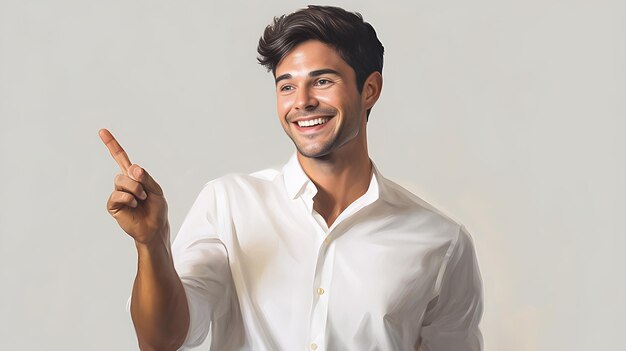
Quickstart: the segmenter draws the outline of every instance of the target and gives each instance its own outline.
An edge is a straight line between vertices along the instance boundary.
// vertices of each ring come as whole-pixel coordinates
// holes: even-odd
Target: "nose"
[[[308,87],[303,87],[298,90],[296,99],[294,107],[299,110],[313,110],[318,106],[318,102],[314,95],[313,95]]]

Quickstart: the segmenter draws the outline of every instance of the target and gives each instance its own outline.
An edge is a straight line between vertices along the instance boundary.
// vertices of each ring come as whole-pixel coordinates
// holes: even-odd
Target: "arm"
[[[131,163],[126,153],[115,139],[107,130],[103,129],[98,133],[123,173],[115,177],[115,187],[107,203],[107,210],[116,220],[122,229],[134,239],[138,254],[138,267],[132,293],[131,314],[137,334],[139,346],[143,350],[176,350],[183,342],[187,334],[189,323],[189,313],[183,285],[174,268],[169,242],[169,225],[167,217],[167,205],[161,188],[147,172],[137,165]]]
[[[169,239],[163,239],[150,244],[136,243],[138,255],[138,268],[132,291],[131,310],[132,319],[136,330],[140,350],[176,350],[183,344],[189,327],[189,311],[186,296],[181,281],[174,268],[169,248]],[[162,233],[160,237],[166,238],[170,236]]]
[[[457,238],[450,248],[440,276],[439,295],[430,303],[425,315],[421,335],[421,351],[443,351],[447,350],[464,351],[482,351],[482,336],[479,328],[479,324],[482,313],[482,283],[473,244],[470,236],[464,227],[461,227]]]

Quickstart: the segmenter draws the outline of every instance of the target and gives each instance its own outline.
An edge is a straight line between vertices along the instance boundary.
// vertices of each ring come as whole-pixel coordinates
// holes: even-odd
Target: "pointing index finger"
[[[100,138],[107,147],[112,156],[115,160],[124,174],[128,174],[128,168],[132,165],[127,154],[121,146],[113,136],[107,129],[100,129],[99,134]]]

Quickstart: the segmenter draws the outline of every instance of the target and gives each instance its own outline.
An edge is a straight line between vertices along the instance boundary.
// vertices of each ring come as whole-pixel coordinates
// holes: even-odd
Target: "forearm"
[[[175,270],[170,252],[169,235],[158,235],[157,242],[148,245],[137,243],[138,259],[138,268],[132,292],[131,314],[138,338],[140,349],[145,350],[175,350],[182,345],[186,337],[189,325],[189,313],[186,296],[180,279]]]

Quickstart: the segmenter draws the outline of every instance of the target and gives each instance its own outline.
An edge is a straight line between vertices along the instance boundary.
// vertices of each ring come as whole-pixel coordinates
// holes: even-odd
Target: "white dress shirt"
[[[345,209],[329,228],[322,217],[312,208],[317,189],[304,172],[294,154],[282,170],[266,170],[248,175],[229,175],[210,182],[203,188],[183,223],[172,248],[175,266],[184,286],[190,310],[190,327],[183,349],[199,345],[208,335],[212,350],[359,350],[412,350],[447,351],[482,350],[482,339],[478,326],[482,311],[481,279],[471,238],[465,228],[406,190],[383,177],[375,167],[367,192]]]

